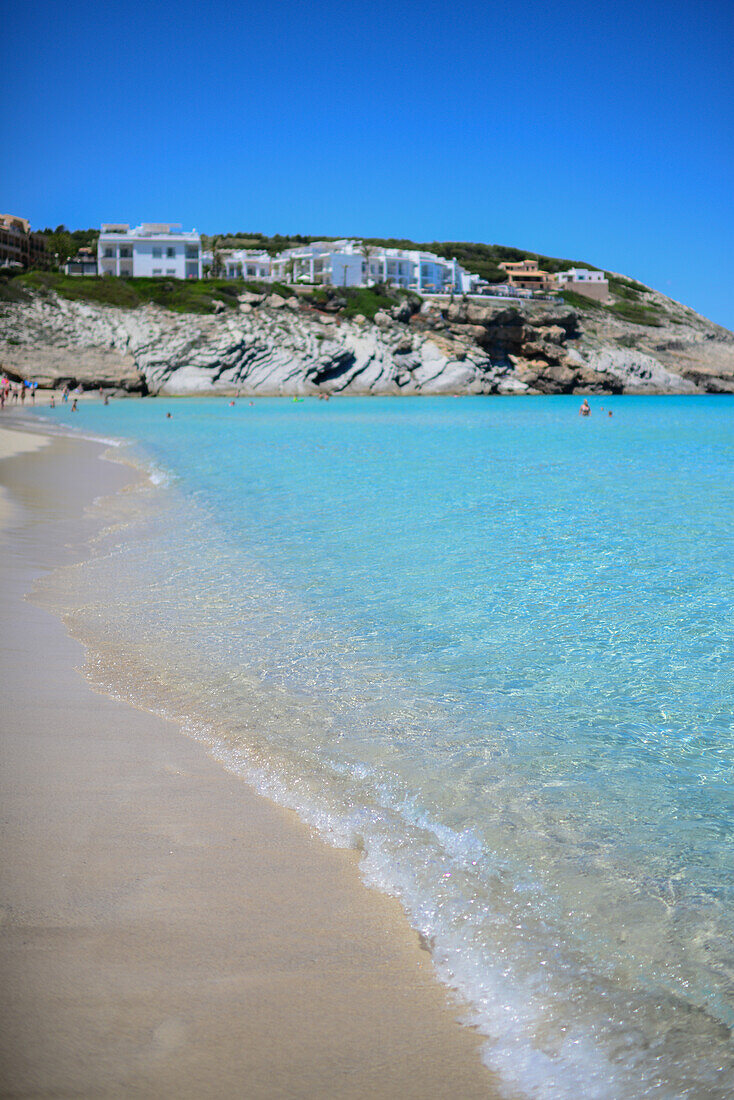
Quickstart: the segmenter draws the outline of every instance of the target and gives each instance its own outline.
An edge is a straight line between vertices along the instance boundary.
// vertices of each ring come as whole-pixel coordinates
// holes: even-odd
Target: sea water
[[[155,473],[154,480],[110,505],[109,528],[88,562],[53,579],[54,597],[91,648],[90,671],[107,689],[177,718],[225,764],[301,815],[333,843],[360,848],[366,881],[397,896],[430,949],[439,975],[458,994],[465,1017],[485,1035],[484,1058],[512,1095],[539,1098],[721,1098],[734,1096],[734,779],[732,644],[734,637],[734,398],[595,398],[591,418],[578,417],[578,398],[474,398],[303,400],[148,400],[62,406],[44,415],[86,432],[131,441],[123,451]]]

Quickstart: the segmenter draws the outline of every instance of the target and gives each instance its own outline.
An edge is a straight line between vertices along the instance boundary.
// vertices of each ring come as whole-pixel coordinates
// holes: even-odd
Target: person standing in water
[[[584,398],[579,410],[579,415],[586,417],[591,414],[591,409],[587,399]]]

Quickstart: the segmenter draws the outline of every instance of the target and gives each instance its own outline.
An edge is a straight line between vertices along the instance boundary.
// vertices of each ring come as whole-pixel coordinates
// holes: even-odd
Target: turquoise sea
[[[154,480],[99,507],[109,526],[87,563],[52,577],[46,593],[90,646],[92,675],[109,690],[178,719],[225,764],[314,824],[329,841],[362,849],[365,880],[397,896],[430,947],[439,976],[461,996],[464,1015],[485,1035],[484,1058],[506,1083],[508,1095],[541,1098],[721,1098],[734,1096],[734,675],[734,397],[593,398],[591,418],[578,417],[578,397],[303,400],[135,400],[63,406],[42,415],[79,431],[129,442],[115,453],[146,466]]]

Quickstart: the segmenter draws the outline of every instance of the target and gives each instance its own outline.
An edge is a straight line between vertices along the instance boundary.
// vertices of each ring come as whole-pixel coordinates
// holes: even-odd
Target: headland
[[[180,395],[239,394],[243,396],[305,395],[540,394],[685,394],[734,392],[734,334],[658,292],[623,276],[609,276],[610,301],[604,304],[568,291],[549,299],[424,295],[389,287],[346,288],[260,285],[233,280],[197,281],[69,277],[49,272],[32,272],[0,285],[0,364],[10,380],[36,382],[40,388],[80,387],[124,395]]]

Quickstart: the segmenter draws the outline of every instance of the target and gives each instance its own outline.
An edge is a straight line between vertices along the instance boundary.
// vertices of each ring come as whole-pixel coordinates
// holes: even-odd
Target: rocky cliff
[[[318,306],[304,296],[283,297],[243,291],[233,309],[224,308],[212,315],[179,314],[151,304],[129,309],[63,299],[53,292],[34,293],[25,301],[3,303],[0,315],[0,362],[11,377],[33,379],[43,386],[80,383],[84,388],[100,386],[132,393],[195,394],[238,391],[244,395],[314,394],[319,392],[356,394],[521,393],[669,393],[734,392],[734,334],[644,287],[641,296],[649,323],[639,324],[592,305],[573,308],[564,302],[482,300],[426,301],[404,298],[369,321],[359,316],[347,319],[331,301]]]

